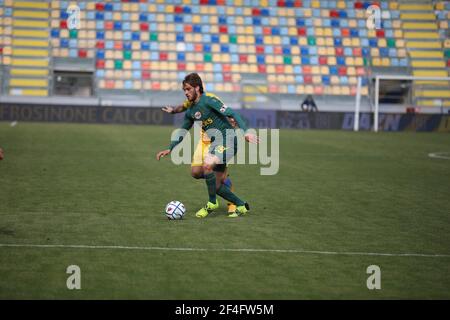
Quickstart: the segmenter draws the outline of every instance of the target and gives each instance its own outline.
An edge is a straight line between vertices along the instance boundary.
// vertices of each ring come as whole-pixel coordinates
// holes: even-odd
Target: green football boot
[[[203,208],[196,212],[195,216],[198,218],[204,218],[210,213],[215,210],[219,208],[219,203],[217,199],[216,198],[216,203],[208,202]]]
[[[236,211],[228,215],[229,218],[234,218],[245,215],[250,210],[249,205],[250,204],[246,203],[244,205],[236,207]]]

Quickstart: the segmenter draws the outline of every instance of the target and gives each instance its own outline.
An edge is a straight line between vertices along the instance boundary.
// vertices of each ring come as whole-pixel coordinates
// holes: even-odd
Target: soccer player
[[[203,132],[201,134],[200,140],[196,146],[191,165],[191,176],[196,179],[201,179],[205,178],[203,170],[203,160],[207,153],[210,146],[211,142],[208,136]],[[189,100],[185,100],[182,104],[175,107],[167,106],[163,107],[162,110],[170,114],[180,113],[185,111],[193,105]],[[234,188],[230,178],[228,174],[228,169],[229,168],[225,167],[225,171],[220,176],[216,173],[216,179],[222,179],[221,182],[226,185],[234,192]],[[229,214],[236,212],[236,205],[230,202],[229,201],[227,205]],[[232,118],[228,118],[228,119],[234,128],[237,122]],[[210,97],[213,97],[220,100],[218,97],[211,93],[206,93],[200,92]]]
[[[186,111],[183,124],[181,128],[187,130],[191,129],[195,121],[202,121],[202,129],[205,133],[208,129],[216,130],[222,134],[223,139],[212,140],[207,154],[204,158],[203,165],[203,172],[205,176],[209,199],[206,205],[196,213],[196,217],[200,218],[204,218],[211,212],[215,210],[219,207],[217,195],[237,205],[236,211],[230,214],[229,217],[236,217],[246,214],[249,209],[249,204],[236,196],[226,185],[221,183],[221,179],[217,179],[213,171],[217,171],[219,178],[223,174],[227,161],[237,153],[237,139],[235,135],[231,139],[227,139],[227,131],[234,129],[227,117],[232,117],[244,132],[245,140],[251,143],[259,143],[259,138],[255,135],[248,133],[246,125],[238,114],[230,108],[223,104],[218,98],[204,94],[201,78],[195,73],[191,73],[184,78],[183,83],[183,90],[188,100],[191,102],[192,106]],[[178,140],[172,141],[168,149],[158,152],[156,156],[157,160],[159,160],[170,153],[176,145],[182,141],[182,137]],[[233,152],[225,152],[230,149]]]

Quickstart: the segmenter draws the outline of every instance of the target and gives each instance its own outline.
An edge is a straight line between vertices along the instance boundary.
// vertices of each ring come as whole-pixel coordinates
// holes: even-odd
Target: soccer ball
[[[165,212],[166,215],[169,220],[175,220],[182,219],[186,211],[186,209],[184,205],[179,201],[172,201],[166,205]]]

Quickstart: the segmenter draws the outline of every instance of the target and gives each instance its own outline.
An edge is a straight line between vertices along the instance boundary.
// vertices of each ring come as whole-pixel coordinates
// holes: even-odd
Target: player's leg
[[[237,149],[237,141],[235,138],[232,142],[227,140],[227,149],[223,146],[210,146],[210,153],[220,159],[220,163],[215,163],[215,171],[220,171],[224,172],[226,167],[226,163],[234,156],[236,155]],[[230,216],[233,217],[241,215],[246,213],[249,209],[248,204],[244,201],[239,198],[234,193],[226,184],[217,184],[217,189],[216,194],[229,201],[237,206],[235,211],[231,212]]]
[[[196,179],[205,179],[203,168],[203,161],[205,157],[208,153],[211,142],[203,139],[203,135],[196,147],[192,160],[191,167],[191,176]],[[227,169],[225,166],[225,172],[220,174],[219,178],[216,171],[216,181],[221,181],[219,182],[226,184],[234,192],[234,188],[230,178],[229,178]],[[236,205],[230,202],[229,201],[227,205],[228,209],[228,213],[232,213],[236,211]]]
[[[236,191],[234,189],[234,186],[229,176],[228,171],[228,167],[226,167],[223,176],[223,181],[222,183],[228,187],[232,192]],[[236,205],[233,203],[229,202],[227,203],[228,213],[232,213],[236,211]]]
[[[207,154],[203,160],[204,164],[203,165],[203,171],[205,178],[207,188],[208,192],[209,201],[207,203],[203,208],[196,212],[196,217],[200,218],[204,218],[211,212],[219,207],[219,204],[217,200],[217,196],[216,192],[217,186],[217,182],[216,175],[213,169],[216,164],[220,162],[220,160],[216,155]]]
[[[193,155],[191,166],[191,176],[196,179],[204,179],[203,164],[203,159],[206,154],[207,154],[210,144],[210,142],[206,142],[201,139],[200,140],[197,145]]]

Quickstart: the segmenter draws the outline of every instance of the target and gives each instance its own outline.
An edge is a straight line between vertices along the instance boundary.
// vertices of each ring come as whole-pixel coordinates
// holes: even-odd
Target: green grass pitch
[[[428,158],[430,152],[450,152],[450,135],[435,133],[390,133],[281,130],[280,135],[280,170],[276,176],[261,176],[258,165],[235,165],[229,169],[238,194],[251,204],[251,214],[237,219],[227,219],[224,200],[219,211],[200,221],[193,214],[208,200],[204,181],[191,178],[189,165],[174,166],[167,157],[158,163],[154,155],[168,145],[172,127],[149,126],[19,123],[15,127],[3,121],[0,125],[0,145],[5,151],[5,158],[0,164],[0,299],[450,299],[450,160]],[[180,200],[187,206],[187,213],[183,221],[168,221],[163,214],[164,207],[170,200]],[[78,265],[81,270],[81,290],[67,290],[68,265]],[[381,268],[381,290],[369,290],[366,285],[369,275],[366,271],[371,264]],[[49,245],[49,247],[13,247],[6,244]],[[166,250],[162,248],[180,248],[184,250]],[[182,248],[205,249],[189,251]],[[70,245],[93,246],[83,248]]]

